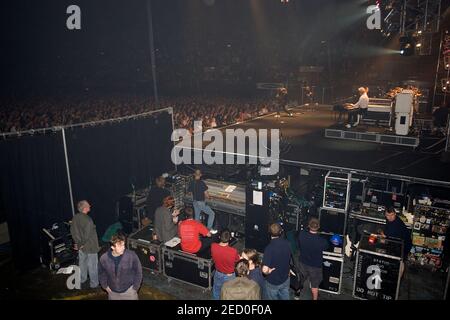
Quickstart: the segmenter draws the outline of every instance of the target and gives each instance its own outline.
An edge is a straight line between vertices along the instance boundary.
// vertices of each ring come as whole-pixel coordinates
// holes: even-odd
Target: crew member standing
[[[229,246],[229,242],[231,238],[231,234],[229,230],[226,229],[221,232],[220,237],[220,243],[211,243],[211,255],[215,265],[214,281],[213,290],[213,297],[215,300],[219,300],[222,287],[224,283],[235,278],[234,269],[236,263],[240,260],[240,256],[235,248]]]
[[[155,186],[150,189],[146,202],[146,207],[147,215],[142,222],[145,226],[149,223],[148,219],[154,222],[156,209],[162,206],[164,198],[170,195],[170,191],[165,188],[165,177],[160,176],[155,179]]]
[[[268,300],[289,300],[290,276],[290,270],[291,248],[290,243],[285,239],[281,238],[282,232],[283,231],[280,225],[276,223],[270,224],[269,231],[271,236],[271,240],[268,246],[265,248],[262,265],[262,271],[266,276],[266,289],[265,293]]]
[[[98,273],[98,253],[100,249],[98,242],[98,236],[96,231],[96,227],[91,217],[88,216],[91,206],[85,199],[77,203],[78,212],[73,218],[71,225],[70,231],[76,247],[78,249],[79,265],[81,276],[81,284],[86,283],[88,275],[89,273],[90,285],[91,289],[99,286]]]
[[[142,279],[142,266],[140,261],[135,252],[125,248],[125,236],[121,234],[115,234],[111,240],[111,249],[100,257],[99,272],[100,283],[103,289],[107,291],[109,300],[138,300],[138,295],[137,293],[141,285]]]
[[[323,278],[322,263],[323,265],[323,251],[328,248],[328,244],[326,240],[320,237],[318,231],[320,226],[318,218],[311,218],[308,224],[308,231],[304,230],[300,232],[298,239],[300,268],[305,280],[309,279],[311,285],[311,289],[313,300],[317,300],[318,298],[319,286]]]
[[[261,300],[261,290],[258,284],[254,281],[248,278],[249,272],[249,262],[244,259],[240,259],[236,264],[235,268],[235,272],[236,278],[233,279],[223,284],[221,292],[221,300]]]
[[[388,206],[385,212],[386,224],[384,229],[381,233],[382,235],[391,238],[395,238],[403,240],[403,258],[400,265],[400,277],[402,277],[404,272],[405,267],[404,262],[408,257],[408,255],[412,247],[412,242],[411,233],[408,229],[405,224],[397,215],[395,210],[393,206]]]
[[[200,221],[200,216],[201,212],[205,212],[208,216],[207,227],[213,233],[217,232],[211,228],[213,227],[215,216],[215,212],[206,204],[205,199],[209,199],[208,188],[205,182],[201,179],[202,175],[201,170],[197,169],[194,174],[194,180],[190,184],[188,188],[188,193],[192,193],[193,197],[193,204],[195,215],[195,220]]]

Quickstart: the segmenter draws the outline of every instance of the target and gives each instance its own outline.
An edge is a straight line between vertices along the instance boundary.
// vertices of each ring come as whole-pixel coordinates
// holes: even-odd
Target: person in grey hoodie
[[[88,216],[91,206],[85,199],[77,203],[78,213],[73,218],[71,225],[70,231],[75,244],[76,249],[78,249],[79,265],[81,276],[81,284],[86,283],[88,275],[89,273],[90,285],[91,288],[97,288],[99,284],[98,275],[98,253],[100,249],[98,242],[98,238],[95,225],[91,217]]]

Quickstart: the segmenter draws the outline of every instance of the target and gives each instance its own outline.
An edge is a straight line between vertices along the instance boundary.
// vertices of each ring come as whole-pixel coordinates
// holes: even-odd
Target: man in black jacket
[[[405,224],[397,215],[394,207],[388,206],[385,212],[386,224],[384,229],[385,230],[381,232],[383,236],[390,238],[395,238],[399,239],[403,241],[403,259],[400,265],[400,277],[402,277],[405,269],[404,261],[407,260],[409,253],[412,247],[412,240],[411,233],[408,229]]]
[[[125,236],[119,234],[112,236],[111,243],[111,250],[109,250],[101,256],[99,266],[99,278],[102,288],[107,291],[109,300],[138,300],[138,296],[137,292],[141,286],[142,278],[142,266],[135,252],[131,250],[125,249]]]
[[[155,214],[157,208],[163,205],[163,199],[170,195],[170,191],[165,188],[165,177],[160,176],[155,179],[155,186],[153,186],[149,192],[146,203],[147,218],[154,222]],[[144,221],[143,224],[147,224]]]

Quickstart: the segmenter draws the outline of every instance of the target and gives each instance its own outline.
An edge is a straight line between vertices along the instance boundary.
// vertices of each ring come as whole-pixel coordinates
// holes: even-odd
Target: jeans
[[[266,287],[265,294],[267,299],[270,300],[289,300],[290,298],[289,292],[290,286],[290,278],[288,277],[286,281],[283,283],[279,285],[275,285],[271,284],[267,281],[266,282]]]
[[[230,276],[226,274],[220,272],[216,270],[214,274],[213,294],[213,299],[216,300],[220,300],[221,293],[221,289],[224,283],[235,278],[235,274],[234,273]]]
[[[79,265],[81,276],[81,283],[87,282],[87,277],[89,272],[90,286],[91,288],[95,288],[99,285],[98,274],[98,253],[92,254],[83,253],[80,249],[79,254]]]
[[[203,210],[208,216],[207,229],[212,229],[215,217],[215,212],[203,201],[193,201],[193,205],[195,214],[195,220],[201,221],[200,220],[200,214]]]

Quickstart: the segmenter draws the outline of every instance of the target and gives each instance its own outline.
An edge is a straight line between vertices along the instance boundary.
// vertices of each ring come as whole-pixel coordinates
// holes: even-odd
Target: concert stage
[[[227,127],[227,129],[280,129],[282,140],[280,147],[280,163],[290,165],[331,170],[353,171],[358,173],[367,174],[413,182],[445,186],[450,186],[450,164],[441,162],[440,155],[445,143],[442,139],[429,137],[422,137],[418,146],[414,149],[409,146],[392,145],[358,141],[325,138],[325,130],[336,128],[336,122],[335,115],[329,106],[302,106],[292,109],[294,116],[290,117],[283,112],[279,119],[273,114]]]

